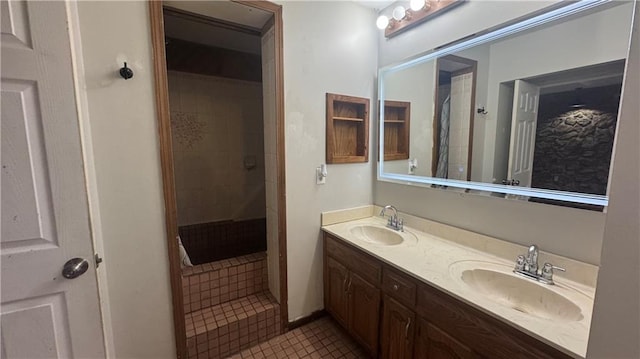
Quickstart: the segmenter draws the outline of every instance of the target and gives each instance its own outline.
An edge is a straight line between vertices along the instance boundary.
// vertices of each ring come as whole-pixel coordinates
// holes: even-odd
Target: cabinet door
[[[348,310],[348,295],[346,290],[348,277],[348,271],[344,266],[329,257],[327,260],[327,276],[325,286],[325,295],[327,299],[327,311],[332,314],[333,318],[341,324],[345,328],[347,328]]]
[[[389,297],[385,295],[383,306],[382,339],[381,340],[382,358],[389,359],[409,359],[413,357],[413,339],[415,323],[415,313]],[[426,357],[415,357],[418,358],[428,358]]]
[[[472,350],[455,339],[443,331],[422,319],[419,319],[415,339],[415,358],[444,359],[477,359],[481,357],[475,354]]]
[[[348,286],[349,298],[349,329],[351,333],[373,356],[377,356],[379,325],[380,291],[373,285],[363,279],[351,271],[350,276],[350,281]]]

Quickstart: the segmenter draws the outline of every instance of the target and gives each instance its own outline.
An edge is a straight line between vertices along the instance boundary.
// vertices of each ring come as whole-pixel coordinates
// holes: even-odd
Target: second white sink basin
[[[584,317],[581,307],[575,302],[584,299],[584,294],[569,288],[548,285],[539,283],[533,280],[515,275],[510,269],[499,265],[488,265],[482,262],[475,262],[482,264],[474,268],[473,262],[469,263],[459,262],[452,266],[451,274],[458,280],[462,282],[476,293],[501,306],[539,318],[562,321],[581,321]],[[568,299],[567,294],[572,298]]]
[[[363,224],[351,227],[350,229],[350,233],[359,239],[365,242],[377,245],[386,246],[394,246],[409,242],[415,243],[415,236],[406,232],[400,232],[378,225]]]

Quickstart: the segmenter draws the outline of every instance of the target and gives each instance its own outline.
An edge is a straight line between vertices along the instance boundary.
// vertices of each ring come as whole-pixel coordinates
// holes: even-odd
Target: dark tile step
[[[189,313],[185,316],[187,336],[188,359],[208,359],[223,358],[265,341],[276,336],[280,333],[280,306],[272,295],[267,292],[262,292]]]

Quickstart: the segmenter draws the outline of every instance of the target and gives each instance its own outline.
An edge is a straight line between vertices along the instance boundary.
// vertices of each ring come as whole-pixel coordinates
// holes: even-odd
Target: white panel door
[[[90,225],[73,76],[66,4],[61,1],[41,2],[1,1],[1,127],[1,183],[1,229],[0,244],[1,266],[1,358],[105,358],[105,353]],[[64,263],[75,257],[88,260],[88,270],[75,279],[66,279],[62,274]]]
[[[520,186],[527,187],[531,187],[535,141],[540,90],[538,86],[532,84],[521,80],[516,80],[515,83],[510,144],[508,174],[508,179],[518,181]]]

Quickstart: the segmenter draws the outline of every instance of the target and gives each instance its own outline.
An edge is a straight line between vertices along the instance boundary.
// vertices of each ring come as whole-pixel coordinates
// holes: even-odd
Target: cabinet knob
[[[398,284],[394,284],[393,286],[393,290],[397,291],[399,288]]]

